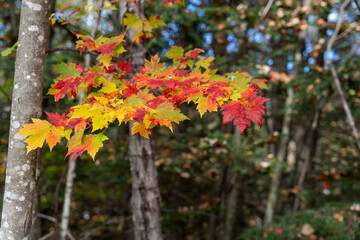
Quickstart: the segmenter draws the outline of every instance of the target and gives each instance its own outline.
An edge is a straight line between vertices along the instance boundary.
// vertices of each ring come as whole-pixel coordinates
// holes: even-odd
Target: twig
[[[265,8],[261,17],[261,20],[265,20],[264,19],[267,15],[274,1],[275,0],[269,0]]]
[[[42,214],[43,213],[38,213],[37,217],[38,216],[39,217],[55,223],[57,222],[57,219],[48,215]]]
[[[9,101],[10,103],[12,101],[11,97],[0,85],[0,90],[5,96]]]
[[[354,0],[355,3],[359,11],[360,11],[360,6],[358,2],[356,1],[358,0]]]
[[[338,70],[338,73],[341,73],[343,70],[347,61],[355,54],[357,50],[360,46],[360,42],[358,42],[345,57],[344,57],[340,67]]]
[[[47,54],[55,52],[64,51],[79,52],[79,50],[75,48],[68,48],[64,47],[62,48],[55,48],[47,49],[46,52]],[[90,54],[96,56],[98,56],[98,53],[89,51],[88,50],[84,50],[86,51],[83,51],[83,53]]]
[[[84,233],[84,236],[79,240],[85,240],[89,238],[90,237],[95,234],[106,226],[106,225],[115,224],[119,223],[120,219],[110,219],[106,221],[99,226],[92,229]],[[122,219],[125,220],[125,219],[126,218]]]
[[[267,4],[264,9],[263,13],[261,17],[261,20],[264,20],[268,13],[274,1],[275,0],[269,0]],[[258,29],[258,28],[257,26],[249,37],[249,42],[251,42],[256,33],[256,32]]]
[[[67,232],[67,236],[68,236],[70,240],[76,240],[68,230]]]
[[[50,232],[45,235],[38,240],[45,240],[51,237],[55,234],[54,230],[53,232]]]
[[[355,124],[354,118],[352,114],[349,106],[344,96],[344,95],[339,78],[338,79],[337,73],[333,64],[330,61],[330,65],[333,78],[333,81],[340,96],[343,107],[346,113],[347,119],[351,129],[352,133],[353,136],[357,144],[358,149],[360,150],[360,143],[359,134]]]
[[[345,8],[350,2],[350,0],[345,0],[345,2],[341,5],[339,13],[338,18],[334,32],[329,41],[327,45],[326,52],[324,67],[324,69],[328,69],[327,68],[330,63],[329,57],[333,44],[334,43],[339,32],[343,21],[343,15]]]

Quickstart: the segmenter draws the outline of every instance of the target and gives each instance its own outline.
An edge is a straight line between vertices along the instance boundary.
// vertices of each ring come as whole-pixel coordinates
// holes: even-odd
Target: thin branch
[[[9,101],[10,103],[12,101],[11,97],[0,85],[0,90]]]
[[[341,5],[339,13],[338,18],[334,32],[329,41],[327,45],[326,52],[324,67],[324,69],[328,69],[327,68],[330,63],[329,56],[332,49],[332,47],[340,30],[343,20],[343,16],[345,8],[350,2],[350,0],[345,0],[345,2]]]
[[[39,217],[55,223],[57,222],[57,219],[48,215],[42,214],[43,213],[38,213],[37,217],[38,216]]]
[[[275,0],[269,0],[267,4],[264,9],[263,13],[261,17],[261,20],[264,20],[266,17],[274,1]],[[258,28],[257,26],[249,37],[249,42],[251,42],[256,33],[258,29]]]
[[[45,240],[51,237],[55,234],[54,230],[53,232],[50,232],[45,235],[38,240]]]
[[[340,67],[338,70],[338,73],[341,73],[343,70],[347,61],[352,57],[354,56],[357,50],[360,46],[360,42],[358,42],[345,57],[344,57]]]
[[[68,236],[70,240],[76,240],[73,236],[68,230],[67,232],[67,236]]]
[[[104,222],[99,226],[92,229],[84,233],[84,236],[79,240],[85,240],[89,238],[93,235],[97,233],[99,231],[106,227],[106,225],[114,224],[118,224],[120,220],[124,220],[127,218],[120,219],[116,218],[118,219],[110,219]],[[126,217],[129,218],[131,217]]]
[[[274,1],[275,0],[269,0],[265,8],[261,17],[261,20],[264,20],[268,13]]]
[[[352,134],[357,144],[358,149],[360,150],[360,144],[359,133],[356,127],[353,115],[352,114],[349,106],[344,96],[343,89],[342,91],[341,83],[337,75],[337,73],[333,64],[330,61],[330,65],[333,78],[333,81],[340,96],[343,107],[346,113],[347,119],[351,129]]]
[[[75,48],[68,48],[64,47],[62,48],[55,48],[47,49],[46,52],[47,54],[55,52],[64,51],[79,52],[79,50]],[[90,54],[96,56],[98,56],[98,53],[89,51],[88,50],[84,50],[86,51],[83,51],[83,53]]]
[[[355,3],[359,11],[360,11],[360,6],[358,2],[356,1],[358,0],[354,0]]]

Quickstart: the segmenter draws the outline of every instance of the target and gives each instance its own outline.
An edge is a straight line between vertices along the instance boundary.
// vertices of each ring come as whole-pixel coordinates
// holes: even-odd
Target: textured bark
[[[222,166],[219,178],[218,179],[213,185],[211,200],[211,207],[213,208],[217,208],[219,204],[217,203],[217,199],[220,198],[223,193],[223,191],[226,187],[226,179],[228,174],[228,169],[226,166]],[[216,239],[217,235],[220,235],[219,232],[217,221],[220,217],[216,215],[214,213],[210,215],[209,223],[207,229],[206,240],[211,240]]]
[[[306,175],[308,169],[310,164],[311,154],[311,149],[314,144],[314,136],[318,125],[320,114],[320,107],[319,103],[318,103],[313,119],[311,123],[310,129],[305,140],[307,144],[304,144],[303,150],[302,152],[304,157],[304,161],[300,170],[300,174],[297,185],[297,191],[294,203],[293,212],[294,213],[296,213],[300,205],[301,196]]]
[[[130,135],[129,149],[130,159],[130,164],[132,180],[132,193],[131,202],[134,236],[134,240],[162,240],[161,224],[160,217],[160,204],[161,200],[157,177],[157,170],[154,163],[153,154],[150,140],[142,137],[138,134],[134,135]],[[136,4],[122,0],[119,3],[120,7],[119,18],[122,22],[126,12],[136,14],[138,18],[142,19],[144,16],[145,1],[141,0],[137,1]],[[133,65],[133,71],[138,72],[145,62],[145,55],[147,51],[146,47],[142,44],[137,44],[135,43],[130,46],[130,61]],[[127,32],[128,39],[133,39],[134,34],[136,33],[132,27]],[[130,133],[133,126],[133,122],[129,125]]]
[[[132,216],[134,227],[134,234],[135,240],[162,240],[160,213],[160,195],[157,178],[157,171],[153,159],[153,154],[150,140],[143,138],[137,134],[130,137],[130,143],[129,147],[130,153],[130,163],[132,179],[132,195],[131,200],[132,212]],[[130,123],[130,128],[133,126]]]
[[[231,183],[227,201],[226,210],[224,229],[223,240],[230,240],[234,239],[233,232],[234,234],[234,228],[237,214],[238,200],[241,182],[240,179],[241,177],[239,171],[237,171],[232,174]]]
[[[241,176],[239,171],[232,172],[230,187],[228,194],[227,202],[226,207],[225,222],[224,227],[223,240],[230,240],[234,239],[234,228],[236,220],[238,204],[238,197],[240,192],[241,180]],[[241,148],[240,137],[240,133],[238,128],[236,128],[235,131],[234,147],[235,149],[239,149]],[[236,161],[234,161],[234,164],[236,164]]]
[[[36,0],[29,1],[23,0],[22,5],[19,33],[18,48],[15,66],[15,74],[12,101],[10,129],[6,175],[2,217],[2,224],[0,234],[0,239],[30,239],[33,223],[36,219],[34,209],[37,204],[37,187],[39,175],[37,168],[39,161],[39,153],[35,150],[26,155],[26,145],[23,141],[27,138],[16,134],[24,124],[31,123],[31,118],[40,118],[42,114],[42,104],[43,82],[45,53],[48,25],[48,18],[50,10],[50,1]]]
[[[269,193],[265,213],[265,224],[271,222],[274,215],[274,212],[277,200],[277,195],[280,183],[281,176],[282,172],[282,164],[285,162],[287,145],[289,140],[290,128],[291,121],[292,107],[294,100],[294,92],[292,88],[288,88],[287,93],[287,97],[285,105],[286,106],[286,110],[284,114],[284,119],[281,133],[285,136],[281,138],[277,155],[277,162],[272,179]]]

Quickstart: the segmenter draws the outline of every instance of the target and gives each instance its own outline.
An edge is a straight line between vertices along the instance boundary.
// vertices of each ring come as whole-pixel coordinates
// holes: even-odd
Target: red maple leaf
[[[136,95],[138,91],[138,90],[135,83],[131,84],[130,82],[126,81],[124,81],[124,84],[128,87],[122,91],[122,95],[126,98],[127,98],[134,94]]]
[[[195,60],[197,60],[197,58],[200,53],[204,53],[204,50],[200,49],[195,49],[186,53],[186,56],[189,56]]]
[[[248,95],[244,96],[238,101],[234,101],[225,105],[222,109],[224,118],[223,123],[225,124],[231,121],[234,121],[234,125],[238,126],[241,134],[247,127],[250,127],[252,121],[256,123],[260,126],[262,125],[262,118],[265,114],[264,106],[262,104],[270,99],[258,96],[253,92],[252,94],[248,93]]]
[[[109,54],[113,55],[113,52],[115,48],[117,43],[115,42],[110,43],[104,44],[96,48],[96,52],[97,51],[101,53],[101,55]]]
[[[184,0],[165,0],[165,5],[173,4],[178,3],[176,4],[184,5]]]
[[[137,110],[136,108],[136,111],[133,116],[133,119],[137,122],[139,122],[142,126],[144,119],[145,115],[150,112],[146,109],[142,108],[138,108]]]
[[[74,128],[75,132],[79,132],[81,130],[85,129],[86,127],[90,122],[90,118],[86,119],[82,118],[72,118],[67,124],[65,127],[65,129],[67,129]]]
[[[154,109],[161,104],[167,101],[167,98],[164,96],[161,95],[157,97],[148,101],[147,103],[147,107],[148,106],[153,109]]]
[[[111,66],[118,67],[124,75],[126,73],[130,73],[132,72],[131,69],[133,65],[133,64],[126,62],[124,61],[126,60],[122,60],[121,62],[111,65]]]
[[[88,48],[92,49],[96,44],[95,43],[90,37],[75,33],[76,32],[71,32],[76,36],[79,40],[79,38],[85,42],[78,43],[76,47],[79,49],[80,53],[81,55],[82,53],[82,52]]]
[[[50,123],[56,127],[65,126],[69,118],[65,115],[65,113],[61,115],[57,113],[50,113],[45,111],[45,112],[47,115]]]
[[[80,84],[81,80],[79,77],[70,77],[68,78],[63,79],[65,80],[60,81],[53,86],[52,89],[57,89],[61,90],[59,91],[54,94],[55,100],[56,102],[60,100],[59,99],[63,98],[68,92],[69,89],[70,91],[69,93],[74,96],[75,95],[76,97],[76,95],[77,86]]]

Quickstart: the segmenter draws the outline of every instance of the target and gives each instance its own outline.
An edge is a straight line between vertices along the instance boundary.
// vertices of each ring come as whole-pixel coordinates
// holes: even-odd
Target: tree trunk
[[[31,118],[41,118],[42,112],[42,102],[45,50],[47,38],[48,24],[48,19],[50,11],[50,1],[33,0],[31,1],[23,1],[21,13],[17,56],[15,66],[15,75],[12,102],[9,141],[6,174],[5,187],[0,235],[0,239],[31,239],[32,226],[36,218],[33,213],[33,207],[37,205],[37,187],[40,172],[36,169],[39,163],[39,154],[36,150],[26,154],[26,145],[23,141],[27,138],[17,135],[17,133],[24,124],[31,123]]]
[[[130,143],[129,147],[130,155],[130,164],[132,179],[132,195],[131,200],[132,212],[132,216],[134,227],[134,232],[135,240],[161,240],[162,238],[160,216],[160,192],[158,187],[157,172],[153,159],[153,154],[150,140],[144,138],[137,134],[130,137]],[[132,122],[130,125],[130,130],[132,127]]]
[[[130,165],[132,180],[132,192],[131,203],[134,234],[134,240],[162,240],[161,224],[160,217],[160,205],[161,199],[157,177],[157,170],[154,163],[152,148],[149,140],[140,136],[139,134],[131,135],[131,130],[133,126],[131,122],[129,126],[130,132],[129,152],[130,156]],[[145,1],[141,0],[137,1],[136,4],[122,0],[120,2],[120,21],[122,21],[125,13],[128,12],[136,15],[140,19],[144,18]],[[138,72],[140,68],[145,62],[146,47],[142,44],[134,44],[131,45],[131,54],[130,58],[133,65],[133,72]],[[129,39],[133,39],[134,34],[136,33],[132,27],[127,32]]]
[[[303,151],[304,160],[302,166],[300,170],[300,174],[297,185],[297,190],[293,208],[293,213],[296,213],[300,205],[301,196],[306,175],[308,169],[310,164],[311,154],[311,149],[313,145],[314,143],[315,145],[314,138],[315,132],[317,128],[319,120],[321,108],[320,105],[322,104],[318,101],[317,105],[312,122],[311,123],[310,130],[307,135],[305,139],[306,143],[303,147]]]
[[[287,93],[287,97],[285,105],[286,109],[283,122],[282,131],[281,131],[284,136],[281,138],[277,155],[277,162],[272,179],[269,193],[265,213],[265,224],[266,224],[272,221],[277,200],[277,195],[280,183],[281,176],[282,172],[282,166],[285,161],[286,157],[286,153],[287,145],[289,140],[290,128],[291,121],[292,107],[294,100],[294,92],[292,88],[288,88]]]
[[[226,240],[231,240],[235,238],[233,236],[234,232],[234,228],[236,220],[238,204],[238,198],[240,190],[241,182],[241,176],[239,171],[232,172],[230,187],[228,194],[228,197],[226,207],[224,230],[223,239]],[[234,147],[235,149],[239,149],[241,148],[240,137],[240,133],[238,128],[235,128],[235,136]],[[232,162],[234,165],[239,164],[236,160]]]

